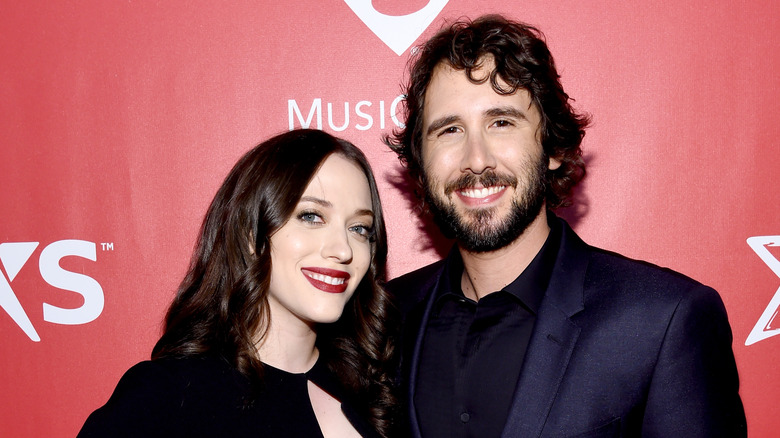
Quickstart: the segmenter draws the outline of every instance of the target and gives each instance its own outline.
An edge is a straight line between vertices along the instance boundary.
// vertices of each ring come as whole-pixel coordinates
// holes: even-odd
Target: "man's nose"
[[[463,155],[461,159],[461,171],[466,172],[468,171],[475,174],[481,174],[488,170],[492,170],[496,168],[496,160],[489,144],[481,133],[470,133],[465,142],[463,149]]]

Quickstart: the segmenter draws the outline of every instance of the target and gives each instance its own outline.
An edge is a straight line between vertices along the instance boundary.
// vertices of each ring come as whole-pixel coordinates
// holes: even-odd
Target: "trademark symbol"
[[[102,250],[105,251],[112,251],[114,250],[114,246],[113,242],[109,242],[111,243],[101,243]]]

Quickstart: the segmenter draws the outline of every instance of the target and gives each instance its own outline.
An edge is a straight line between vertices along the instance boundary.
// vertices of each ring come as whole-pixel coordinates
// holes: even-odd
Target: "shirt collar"
[[[536,314],[549,284],[557,257],[562,234],[562,227],[559,221],[552,220],[552,213],[548,221],[550,232],[542,247],[525,270],[509,284],[502,289],[515,297],[532,312]],[[464,297],[461,287],[461,277],[464,269],[462,259],[456,245],[450,252],[446,259],[441,281],[435,293],[436,307],[439,308],[446,296]]]

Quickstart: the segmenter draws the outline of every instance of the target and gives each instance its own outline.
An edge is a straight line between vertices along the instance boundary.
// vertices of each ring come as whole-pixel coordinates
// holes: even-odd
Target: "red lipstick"
[[[346,272],[332,269],[315,267],[307,267],[301,269],[304,276],[314,287],[325,292],[332,293],[342,293],[346,291],[350,275]]]

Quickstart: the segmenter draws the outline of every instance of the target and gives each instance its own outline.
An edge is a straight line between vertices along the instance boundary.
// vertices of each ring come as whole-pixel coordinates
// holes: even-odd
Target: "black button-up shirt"
[[[425,333],[414,400],[423,437],[499,437],[507,418],[539,306],[546,291],[557,255],[561,234],[560,227],[553,226],[546,242],[530,264],[515,280],[500,291],[493,292],[476,301],[465,297],[461,288],[463,263],[457,250],[453,250],[448,257],[439,286],[435,292],[435,302]]]

